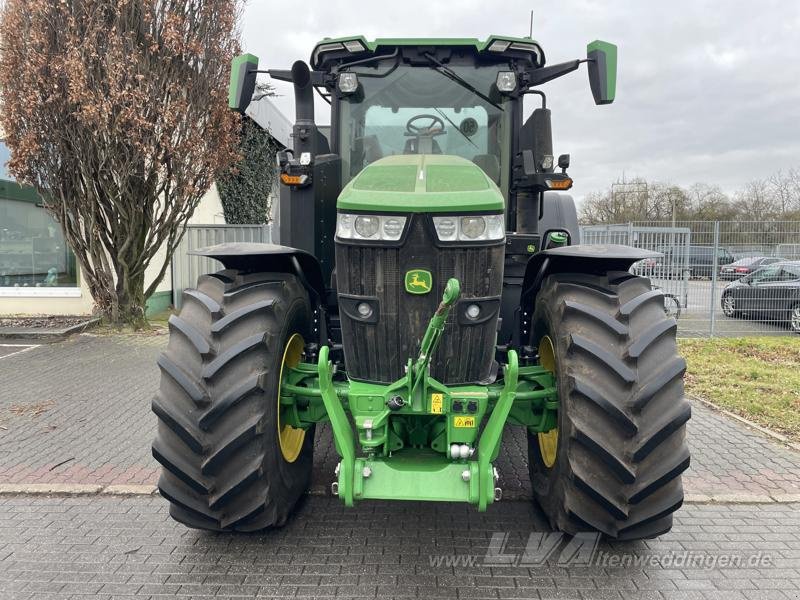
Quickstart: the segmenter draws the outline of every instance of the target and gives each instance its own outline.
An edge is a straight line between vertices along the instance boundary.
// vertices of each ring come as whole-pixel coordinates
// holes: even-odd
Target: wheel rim
[[[793,331],[800,333],[800,306],[795,306],[792,312],[791,319],[791,327]]]
[[[723,312],[728,316],[732,315],[735,309],[735,301],[732,296],[728,295],[723,298]]]
[[[541,458],[543,463],[546,468],[552,468],[556,461],[558,446],[558,427],[544,433],[538,433],[537,437]],[[539,360],[542,367],[555,375],[556,371],[555,353],[552,341],[549,336],[544,336],[541,340],[539,346]]]
[[[300,362],[305,344],[301,334],[294,333],[289,339],[285,347],[281,364],[278,386],[277,426],[279,443],[282,456],[287,462],[292,463],[298,458],[305,438],[305,430],[281,423],[281,415],[280,392],[284,367],[294,367]]]

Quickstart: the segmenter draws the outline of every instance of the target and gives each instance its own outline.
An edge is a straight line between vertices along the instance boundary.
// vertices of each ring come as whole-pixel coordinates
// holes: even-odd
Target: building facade
[[[60,227],[44,209],[39,196],[32,188],[18,184],[6,168],[11,153],[0,139],[0,316],[67,315],[88,315],[93,312],[94,304],[79,265],[65,241]],[[250,104],[247,115],[265,129],[284,147],[289,145],[291,125],[269,99],[263,98]],[[215,225],[226,224],[216,184],[202,198],[189,223],[193,225]],[[148,316],[167,309],[172,303],[172,275],[169,267],[154,293],[147,301]],[[154,258],[146,275],[146,285],[150,284],[157,275],[164,258],[163,251]],[[279,203],[273,202],[274,210]]]

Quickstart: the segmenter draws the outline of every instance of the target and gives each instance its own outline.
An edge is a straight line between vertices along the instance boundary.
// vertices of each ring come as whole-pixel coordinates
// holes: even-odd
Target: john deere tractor
[[[676,322],[664,314],[662,294],[628,270],[633,263],[655,254],[623,246],[581,246],[574,201],[563,193],[571,187],[568,154],[554,160],[549,109],[541,85],[586,65],[595,104],[612,103],[616,84],[616,46],[598,40],[588,45],[586,58],[547,66],[541,45],[529,38],[367,40],[359,36],[324,40],[313,49],[310,65],[298,60],[290,70],[259,70],[257,58],[248,54],[233,60],[230,107],[243,112],[250,103],[258,72],[293,84],[296,107],[292,149],[280,152],[279,244],[224,244],[199,251],[225,266],[185,292],[182,311],[170,319],[170,344],[159,360],[162,376],[153,408],[160,421],[152,452],[164,468],[158,486],[175,519],[193,528],[247,532],[284,524],[310,483],[315,430],[322,422],[329,425],[340,461],[330,477],[330,492],[348,507],[367,499],[466,502],[483,511],[502,498],[503,480],[495,465],[506,426],[526,429],[532,492],[554,528],[567,532],[596,531],[617,539],[649,538],[667,532],[683,497],[680,475],[690,463],[684,430],[691,410],[683,395],[684,360],[676,353]],[[330,103],[330,129],[315,124],[314,93]],[[525,97],[535,110],[525,119]]]

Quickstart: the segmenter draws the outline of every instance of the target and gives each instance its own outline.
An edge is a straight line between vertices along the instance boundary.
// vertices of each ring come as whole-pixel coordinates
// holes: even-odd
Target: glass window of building
[[[2,164],[0,171],[0,290],[11,288],[45,288],[76,287],[78,283],[75,257],[69,249],[59,226],[41,205],[41,200],[32,188],[18,185],[7,172],[8,150],[4,143],[0,142],[0,160]]]

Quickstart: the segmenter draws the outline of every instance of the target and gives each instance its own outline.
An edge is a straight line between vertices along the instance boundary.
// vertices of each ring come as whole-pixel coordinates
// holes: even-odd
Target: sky
[[[552,114],[555,154],[570,153],[575,198],[606,188],[621,177],[639,177],[686,186],[696,182],[714,183],[730,194],[750,180],[767,177],[774,172],[800,166],[800,2],[722,0],[620,1],[561,0],[557,3],[509,1],[490,2],[471,0],[404,0],[397,2],[338,0],[289,3],[272,0],[248,0],[242,25],[243,49],[259,56],[261,68],[289,68],[295,59],[308,60],[313,47],[321,38],[360,34],[366,37],[487,37],[491,34],[527,36],[531,9],[534,13],[533,37],[542,45],[549,65],[585,56],[586,43],[599,38],[620,46],[616,101],[608,106],[594,106],[585,67],[543,86]],[[278,107],[292,120],[294,116],[290,84],[275,82]],[[322,103],[318,110],[318,122],[329,122]]]

